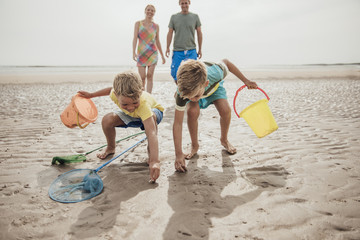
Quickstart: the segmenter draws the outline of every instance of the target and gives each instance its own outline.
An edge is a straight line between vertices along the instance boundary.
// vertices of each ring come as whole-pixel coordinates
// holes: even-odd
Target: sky
[[[242,66],[262,65],[360,63],[360,0],[226,0],[222,1],[208,0],[191,0],[190,11],[199,15],[202,25],[203,39],[202,60],[217,61],[226,58]],[[152,4],[157,8],[154,20],[160,27],[160,40],[164,54],[166,47],[166,36],[171,15],[181,10],[177,0],[4,0],[0,0],[0,66],[53,66],[136,65],[132,58],[132,41],[135,22],[145,18],[144,10],[147,4]],[[169,57],[166,64],[170,64],[171,60]]]

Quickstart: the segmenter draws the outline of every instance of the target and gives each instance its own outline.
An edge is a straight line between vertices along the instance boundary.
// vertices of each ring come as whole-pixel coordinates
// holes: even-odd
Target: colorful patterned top
[[[151,23],[150,28],[146,28],[140,20],[139,27],[138,37],[139,39],[138,47],[137,66],[149,66],[153,64],[156,64],[158,60],[158,53],[155,41],[157,32],[156,25],[155,23]]]

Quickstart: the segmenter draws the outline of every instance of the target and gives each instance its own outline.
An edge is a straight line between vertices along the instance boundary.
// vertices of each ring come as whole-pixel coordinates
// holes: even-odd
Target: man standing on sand
[[[190,12],[189,11],[190,0],[179,0],[179,4],[181,7],[181,12],[176,14],[172,15],[168,26],[169,30],[167,36],[167,42],[166,57],[169,57],[170,53],[170,46],[172,39],[174,30],[175,34],[173,48],[173,52],[171,68],[171,75],[177,83],[177,78],[176,76],[178,68],[183,60],[190,59],[198,60],[197,59],[198,56],[200,60],[202,56],[202,40],[201,23],[198,15]],[[195,35],[195,29],[197,33],[198,48],[198,52],[196,52]]]

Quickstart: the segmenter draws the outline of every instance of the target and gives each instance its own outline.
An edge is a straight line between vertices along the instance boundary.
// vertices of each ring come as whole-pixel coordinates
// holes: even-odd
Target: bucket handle
[[[82,126],[81,125],[79,121],[79,112],[77,112],[77,124],[79,128],[84,129],[87,125],[88,127],[89,123],[87,123]]]
[[[240,118],[239,113],[238,115],[235,105],[236,107],[236,99],[238,95],[239,92],[246,87],[248,86],[244,85],[240,87],[236,92],[235,96],[233,100],[233,106],[235,113],[236,114],[238,118]],[[264,94],[269,101],[270,99],[266,93],[265,92],[265,91],[258,87],[257,88],[257,89],[264,93]]]

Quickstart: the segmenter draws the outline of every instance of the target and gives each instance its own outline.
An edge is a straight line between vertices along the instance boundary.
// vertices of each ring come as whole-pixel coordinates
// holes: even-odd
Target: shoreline
[[[83,83],[112,82],[114,77],[118,72],[93,72],[91,73],[83,72],[20,72],[18,73],[0,73],[0,84],[29,84],[40,83],[44,84],[71,83]],[[353,68],[341,68],[329,69],[325,68],[303,69],[283,69],[261,70],[241,70],[242,72],[247,78],[255,80],[273,80],[277,79],[281,80],[288,79],[288,80],[295,79],[345,79],[360,80],[360,68],[355,67]],[[154,77],[154,82],[173,81],[170,72],[155,72]],[[236,80],[236,77],[230,73],[225,80]],[[136,71],[135,69],[131,69],[132,71]]]

